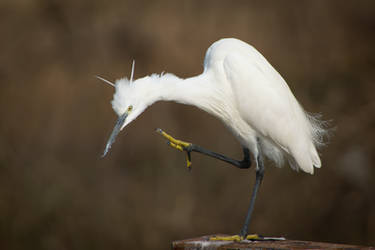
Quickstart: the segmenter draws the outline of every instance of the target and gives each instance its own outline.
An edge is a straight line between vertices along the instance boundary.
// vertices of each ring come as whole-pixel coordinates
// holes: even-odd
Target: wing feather
[[[314,172],[312,158],[314,158],[314,162],[320,162],[315,158],[318,158],[311,133],[311,125],[304,111],[281,76],[267,61],[260,53],[249,50],[248,53],[228,53],[223,62],[224,70],[228,80],[231,84],[233,92],[240,115],[252,128],[256,130],[260,138],[265,138],[286,153],[293,157],[298,166],[303,170],[310,173]],[[268,152],[264,152],[271,158],[277,158],[276,153]],[[262,149],[270,151],[269,147]]]

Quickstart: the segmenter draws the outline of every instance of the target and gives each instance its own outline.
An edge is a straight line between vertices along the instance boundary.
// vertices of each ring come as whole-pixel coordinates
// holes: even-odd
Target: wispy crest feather
[[[108,84],[113,87],[115,87],[115,84],[111,82],[110,81],[103,78],[97,75],[95,77],[100,80]]]

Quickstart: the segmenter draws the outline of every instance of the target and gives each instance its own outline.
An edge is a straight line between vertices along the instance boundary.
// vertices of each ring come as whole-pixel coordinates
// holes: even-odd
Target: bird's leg
[[[248,231],[248,227],[251,217],[253,211],[256,198],[258,190],[260,186],[264,176],[264,166],[262,156],[260,151],[259,149],[258,155],[256,158],[256,178],[251,198],[250,203],[250,205],[248,209],[244,225],[239,235],[243,237],[247,236]]]
[[[244,159],[240,161],[231,158],[221,154],[205,149],[197,145],[179,140],[176,139],[160,129],[155,130],[168,140],[168,144],[174,148],[187,153],[187,166],[190,170],[191,164],[191,152],[196,152],[224,161],[238,168],[245,169],[250,168],[251,164],[251,161],[249,151],[247,148],[243,148],[244,155]]]
[[[255,202],[258,190],[261,184],[264,174],[264,165],[259,146],[258,147],[258,154],[255,160],[256,160],[256,178],[251,198],[250,203],[245,220],[243,227],[241,230],[239,235],[228,236],[222,237],[221,236],[215,237],[211,237],[210,240],[236,241],[240,241],[245,239],[250,240],[278,240],[282,239],[267,237],[263,237],[256,234],[253,234],[249,235],[248,232],[248,227],[254,207]]]

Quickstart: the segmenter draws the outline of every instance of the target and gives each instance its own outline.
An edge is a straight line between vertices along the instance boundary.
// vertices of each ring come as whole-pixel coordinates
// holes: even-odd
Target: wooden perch
[[[344,250],[367,249],[371,249],[375,250],[375,247],[370,247],[350,245],[330,243],[317,242],[294,240],[263,241],[245,241],[239,242],[227,241],[210,241],[209,239],[213,235],[209,236],[204,236],[190,239],[175,241],[172,244],[172,250],[214,250],[218,249],[223,250],[259,249],[323,249],[337,249]]]

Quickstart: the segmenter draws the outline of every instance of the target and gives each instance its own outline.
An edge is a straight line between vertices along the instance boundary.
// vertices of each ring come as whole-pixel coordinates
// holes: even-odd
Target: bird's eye
[[[129,107],[128,105],[128,111],[127,109],[128,112],[132,111],[133,107],[131,104]]]

